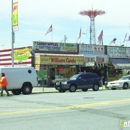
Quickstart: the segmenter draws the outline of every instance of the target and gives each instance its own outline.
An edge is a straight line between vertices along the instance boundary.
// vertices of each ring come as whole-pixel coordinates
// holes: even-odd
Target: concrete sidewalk
[[[45,87],[33,87],[32,93],[53,93],[60,92],[54,88],[48,87],[49,88]]]
[[[57,93],[58,92],[59,94],[59,91],[54,88],[48,87],[34,87],[32,93]],[[105,90],[105,86],[101,87],[100,86],[99,90]],[[83,91],[81,90],[76,90],[79,91]],[[91,90],[93,89],[90,89],[87,91]]]

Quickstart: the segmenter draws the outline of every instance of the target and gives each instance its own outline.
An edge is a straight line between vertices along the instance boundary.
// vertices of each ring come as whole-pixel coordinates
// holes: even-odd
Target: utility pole
[[[11,38],[12,52],[12,67],[14,67],[14,36],[15,34],[13,30],[13,0],[12,0],[11,5]]]
[[[65,35],[64,35],[64,42],[65,44],[67,40],[67,36]]]

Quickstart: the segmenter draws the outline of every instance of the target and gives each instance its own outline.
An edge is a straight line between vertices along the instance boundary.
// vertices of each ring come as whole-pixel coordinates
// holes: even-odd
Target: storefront
[[[106,64],[108,63],[108,57],[105,53],[105,49],[104,46],[100,45],[96,45],[84,44],[80,44],[79,47],[79,54],[83,54],[85,58],[85,67],[96,68],[94,67],[101,68],[102,66],[102,69],[105,65]]]
[[[79,55],[63,54],[50,54],[40,53],[36,53],[35,56],[35,67],[38,72],[39,75],[45,79],[46,79],[46,83],[47,81],[49,85],[47,86],[53,86],[55,82],[64,80],[68,78],[77,73],[78,73],[78,67],[83,65],[84,60],[84,56],[83,55]]]
[[[108,47],[107,48],[107,53],[109,57],[109,62],[108,71],[108,75],[109,79],[107,80],[114,80],[118,79],[123,75],[129,74],[127,73],[130,72],[130,58],[129,60],[130,54],[130,48],[123,47],[117,46],[110,46]]]
[[[83,44],[79,44],[79,54],[83,54],[85,58],[84,59],[84,67],[81,67],[81,71],[84,72],[92,72],[97,73],[100,77],[104,77],[104,81],[106,77],[106,66],[108,63],[109,57],[105,54],[105,50],[104,46],[100,45]]]
[[[53,86],[55,82],[64,80],[79,72],[79,66],[83,66],[84,62],[84,56],[82,55],[78,55],[78,51],[77,44],[69,43],[62,43],[44,42],[33,42],[34,53],[35,57],[35,69],[37,70],[39,78],[44,78],[45,80],[46,85],[50,87]]]

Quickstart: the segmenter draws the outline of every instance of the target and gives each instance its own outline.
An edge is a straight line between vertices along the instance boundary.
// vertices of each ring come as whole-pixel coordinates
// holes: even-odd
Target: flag
[[[112,43],[116,43],[114,42],[118,39],[114,38],[110,43],[111,44]]]
[[[127,40],[127,34],[126,32],[123,43]]]
[[[12,17],[12,26],[15,27],[13,26],[18,26],[18,2],[17,2],[13,3]]]
[[[78,39],[81,38],[81,28],[79,34]]]
[[[130,41],[130,35],[127,40],[128,41]]]
[[[98,37],[98,41],[100,45],[101,43],[103,36],[103,29]]]
[[[47,31],[45,35],[49,34],[48,33],[52,32],[52,24],[49,29]]]

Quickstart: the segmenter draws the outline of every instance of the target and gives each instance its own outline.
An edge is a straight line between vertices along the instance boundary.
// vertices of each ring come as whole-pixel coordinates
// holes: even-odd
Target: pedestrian
[[[3,96],[3,90],[5,90],[7,94],[7,96],[10,96],[9,91],[8,93],[7,87],[8,83],[4,73],[1,73],[0,83],[1,91],[1,96]]]

